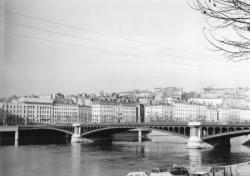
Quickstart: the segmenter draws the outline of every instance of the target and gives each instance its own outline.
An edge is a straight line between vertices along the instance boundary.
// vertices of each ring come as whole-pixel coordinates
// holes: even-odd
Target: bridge
[[[0,132],[9,131],[15,132],[15,141],[18,141],[18,137],[19,131],[31,131],[40,130],[57,131],[71,136],[71,142],[78,142],[85,138],[92,139],[97,137],[101,138],[106,137],[119,132],[125,132],[129,130],[138,130],[138,140],[141,141],[142,133],[143,130],[155,130],[172,134],[187,138],[187,144],[188,148],[205,148],[209,144],[213,146],[226,146],[230,145],[230,138],[246,135],[250,134],[250,124],[230,124],[214,123],[188,122],[184,123],[178,122],[174,123],[141,123],[125,124],[121,123],[115,124],[66,124],[44,125],[30,125],[11,127],[0,127]]]

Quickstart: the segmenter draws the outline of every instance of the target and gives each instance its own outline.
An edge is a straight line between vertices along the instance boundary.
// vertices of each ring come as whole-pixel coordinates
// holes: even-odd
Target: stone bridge
[[[141,132],[144,130],[155,130],[165,132],[187,138],[187,142],[188,148],[205,148],[207,145],[207,143],[214,146],[221,146],[230,145],[230,138],[246,135],[250,134],[250,124],[234,124],[210,123],[192,122],[187,123],[145,123],[123,124],[66,124],[44,125],[32,125],[20,126],[16,127],[14,131],[31,130],[53,130],[68,134],[72,136],[71,139],[72,142],[78,142],[85,138],[89,138],[89,139],[97,137],[101,138],[113,134],[120,132],[124,132],[130,130],[137,129],[138,133],[138,140],[141,141]],[[2,127],[0,127],[0,132],[5,129]],[[15,139],[18,138],[15,134]]]

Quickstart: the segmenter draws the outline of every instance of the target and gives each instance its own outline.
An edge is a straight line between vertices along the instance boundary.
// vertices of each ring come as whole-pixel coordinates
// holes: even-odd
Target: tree
[[[223,51],[224,55],[229,59],[233,61],[237,61],[246,60],[250,59],[250,7],[250,0],[194,0],[191,7],[200,12],[205,16],[207,21],[208,27],[204,29],[204,34],[210,44],[215,47],[215,49],[219,51]]]

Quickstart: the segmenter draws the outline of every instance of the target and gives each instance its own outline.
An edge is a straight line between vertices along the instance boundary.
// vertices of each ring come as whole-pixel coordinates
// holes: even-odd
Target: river
[[[229,164],[250,161],[250,148],[246,146],[240,145],[242,139],[236,139],[232,141],[232,145],[230,149],[214,149],[196,150],[186,149],[186,141],[181,138],[170,136],[161,136],[159,137],[155,137],[150,141],[140,143],[138,142],[124,142],[102,143],[77,143],[73,144],[69,143],[61,144],[48,144],[30,145],[8,146],[0,146],[0,175],[3,176],[125,176],[128,172],[141,170],[149,171],[154,167],[163,167],[169,163],[172,162],[178,165],[183,165],[192,167],[197,166],[204,166],[214,164]]]

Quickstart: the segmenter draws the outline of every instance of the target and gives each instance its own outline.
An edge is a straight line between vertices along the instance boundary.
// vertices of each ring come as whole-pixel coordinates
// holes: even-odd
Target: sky
[[[250,76],[249,61],[236,62],[230,62],[219,52],[211,51],[211,47],[204,37],[203,32],[206,22],[203,16],[188,6],[189,0],[107,0],[0,0],[0,26],[1,30],[0,41],[1,56],[0,61],[0,97],[6,97],[12,95],[47,94],[59,92],[67,94],[76,94],[84,92],[91,93],[103,90],[107,92],[116,92],[134,89],[150,89],[156,87],[163,87],[172,86],[181,87],[185,90],[199,90],[203,87],[209,86],[220,87],[240,87],[250,86]]]

